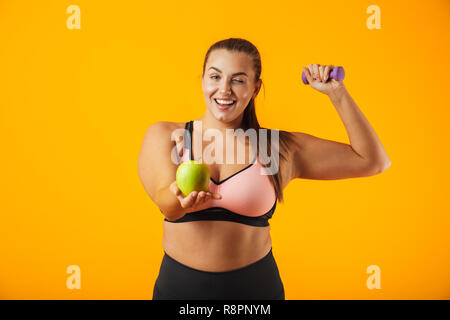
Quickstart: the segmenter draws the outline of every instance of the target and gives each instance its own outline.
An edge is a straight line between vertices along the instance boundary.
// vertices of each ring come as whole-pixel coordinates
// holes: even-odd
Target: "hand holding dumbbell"
[[[329,95],[337,91],[337,90],[341,91],[341,88],[345,87],[342,81],[345,76],[344,68],[339,66],[335,68],[333,65],[329,65],[309,64],[307,68],[303,67],[302,80],[304,84],[310,84],[311,87],[322,93]]]
[[[344,80],[345,76],[345,72],[343,67],[339,66],[338,67],[334,67],[329,74],[328,80],[329,79],[335,79],[336,81],[340,81]],[[302,73],[302,80],[304,84],[309,84],[304,71]]]

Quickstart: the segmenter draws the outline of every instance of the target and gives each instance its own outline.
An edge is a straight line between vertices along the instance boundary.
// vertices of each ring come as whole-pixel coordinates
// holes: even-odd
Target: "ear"
[[[262,81],[261,77],[257,82],[255,87],[255,91],[252,97],[254,100],[258,94],[261,87]]]

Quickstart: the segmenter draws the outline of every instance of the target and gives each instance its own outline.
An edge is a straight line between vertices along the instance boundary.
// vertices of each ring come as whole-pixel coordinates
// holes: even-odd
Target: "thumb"
[[[172,183],[171,182],[170,188],[171,192],[176,196],[182,195],[181,194],[181,192],[178,187],[176,180]]]
[[[340,86],[343,86],[343,81],[341,80],[342,81],[338,81],[333,78],[331,80],[331,84],[336,88]]]

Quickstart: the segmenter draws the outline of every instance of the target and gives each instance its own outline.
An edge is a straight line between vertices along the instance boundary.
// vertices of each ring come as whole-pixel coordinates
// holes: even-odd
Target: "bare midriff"
[[[198,270],[214,272],[230,271],[244,267],[263,258],[269,252],[272,245],[270,234],[270,226],[262,227],[257,227],[229,221],[194,221],[179,223],[174,223],[163,221],[163,238],[162,243],[164,251],[172,258],[187,266]]]

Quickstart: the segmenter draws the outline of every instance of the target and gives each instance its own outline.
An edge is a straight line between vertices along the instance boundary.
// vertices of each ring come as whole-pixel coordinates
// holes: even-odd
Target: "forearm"
[[[158,192],[155,198],[155,202],[158,206],[165,217],[170,221],[179,219],[187,213],[187,209],[182,208],[180,203],[176,196],[170,191],[170,186],[168,186],[158,191]]]
[[[390,165],[390,161],[386,152],[380,140],[372,127],[364,115],[358,107],[344,86],[338,88],[328,96],[335,107],[346,128],[352,149],[362,157],[374,163],[375,166],[380,166],[382,170],[386,169]]]

